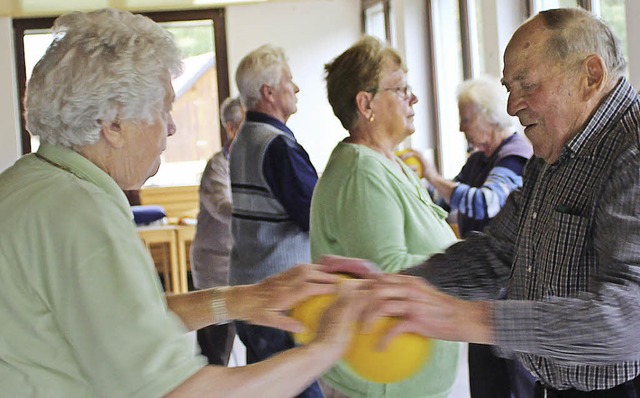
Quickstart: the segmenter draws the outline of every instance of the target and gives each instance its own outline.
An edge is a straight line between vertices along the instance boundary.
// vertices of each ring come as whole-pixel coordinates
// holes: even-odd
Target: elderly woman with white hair
[[[459,85],[457,97],[459,110],[460,130],[464,133],[472,152],[459,174],[452,181],[442,177],[435,168],[421,157],[425,178],[451,209],[457,211],[457,220],[460,236],[464,238],[474,231],[481,231],[499,212],[511,192],[522,187],[522,173],[526,162],[533,154],[531,145],[525,136],[514,132],[514,119],[507,112],[507,92],[497,79],[486,76],[464,81]],[[470,343],[468,356],[471,397],[476,398],[492,397],[501,398],[517,397],[524,398],[533,397],[534,378],[517,361],[505,360],[494,355],[490,346]],[[412,150],[407,156],[418,154]]]
[[[349,341],[349,326],[360,314],[364,299],[353,285],[341,283],[339,303],[328,310],[315,341],[255,365],[238,368],[207,366],[205,358],[194,354],[193,340],[185,332],[234,318],[299,332],[302,326],[284,314],[286,310],[311,294],[335,293],[338,277],[320,271],[318,266],[301,266],[254,285],[215,288],[164,298],[155,269],[136,232],[130,207],[122,190],[139,188],[158,169],[167,138],[177,131],[170,112],[174,96],[170,78],[181,71],[180,53],[171,35],[147,18],[112,9],[86,13],[71,13],[55,20],[53,43],[35,67],[27,89],[26,106],[27,129],[42,139],[38,152],[23,157],[0,175],[0,323],[3,329],[0,347],[0,382],[4,396],[111,397],[207,396],[212,397],[286,397],[300,392],[341,357]]]
[[[506,111],[507,93],[498,80],[491,77],[482,77],[461,82],[457,95],[460,123],[460,131],[464,133],[472,152],[459,174],[452,181],[442,177],[433,166],[423,160],[424,177],[453,210],[457,210],[460,236],[465,237],[472,231],[482,231],[487,224],[502,208],[509,194],[522,186],[522,172],[525,164],[532,154],[531,145],[524,135],[515,133],[514,119]]]

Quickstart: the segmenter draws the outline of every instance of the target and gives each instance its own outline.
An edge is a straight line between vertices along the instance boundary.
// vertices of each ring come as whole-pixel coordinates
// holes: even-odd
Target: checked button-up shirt
[[[502,286],[508,288],[508,300],[492,302],[493,322],[497,346],[513,352],[544,384],[557,389],[575,388],[581,390],[608,389],[636,377],[640,371],[640,99],[631,85],[623,78],[611,94],[604,100],[582,131],[566,144],[559,160],[552,165],[534,157],[525,167],[522,190],[513,193],[485,234],[477,234],[405,273],[422,276],[448,293],[470,299],[492,299]]]

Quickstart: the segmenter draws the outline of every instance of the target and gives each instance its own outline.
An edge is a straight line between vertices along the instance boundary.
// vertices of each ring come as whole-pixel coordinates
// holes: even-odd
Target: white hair
[[[241,102],[239,97],[229,97],[225,99],[220,107],[220,116],[222,124],[225,125],[230,122],[238,126],[243,121],[244,115]]]
[[[495,123],[502,129],[512,128],[516,120],[507,113],[507,92],[498,79],[490,76],[482,76],[477,78],[466,80],[459,84],[457,91],[457,99],[458,103],[467,103],[475,105],[479,114],[488,122]]]
[[[283,49],[269,44],[265,44],[246,55],[241,61],[236,72],[236,82],[242,103],[247,110],[253,110],[261,98],[260,90],[263,85],[274,86],[279,84],[283,75],[283,69],[287,62]]]
[[[53,25],[54,40],[35,67],[28,85],[25,103],[27,128],[31,134],[40,136],[42,141],[69,147],[96,143],[99,139],[101,121],[108,123],[122,119],[151,121],[154,114],[163,110],[165,94],[165,79],[179,75],[182,67],[180,53],[172,35],[148,18],[113,9],[105,9],[86,13],[76,12],[60,16]]]

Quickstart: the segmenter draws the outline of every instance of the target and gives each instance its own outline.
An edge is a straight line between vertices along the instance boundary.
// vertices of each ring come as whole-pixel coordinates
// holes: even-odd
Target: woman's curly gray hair
[[[109,123],[121,119],[152,121],[154,113],[162,112],[166,86],[162,82],[181,73],[182,67],[180,52],[172,35],[147,17],[112,9],[104,9],[86,13],[76,12],[64,15],[55,20],[53,28],[54,40],[34,69],[28,84],[25,103],[27,128],[31,134],[40,136],[43,142],[70,147],[98,142],[101,122]]]
[[[459,84],[457,88],[457,98],[458,104],[465,103],[475,106],[477,113],[481,115],[485,121],[496,124],[501,130],[513,128],[516,123],[516,119],[507,113],[507,92],[498,79],[491,76],[486,75],[472,79],[466,80]]]

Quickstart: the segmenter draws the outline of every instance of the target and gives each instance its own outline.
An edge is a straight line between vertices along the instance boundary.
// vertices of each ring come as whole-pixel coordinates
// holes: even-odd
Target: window
[[[487,49],[485,46],[484,35],[483,33],[486,28],[485,24],[484,24],[482,0],[472,0],[468,2],[468,25],[469,37],[470,55],[471,76],[482,75],[488,73],[487,63],[485,55],[487,53]]]
[[[391,21],[391,9],[390,0],[363,0],[362,8],[363,10],[363,27],[364,33],[376,37],[384,42],[393,43],[391,32],[392,32]]]
[[[386,41],[386,32],[385,15],[384,10],[383,3],[378,3],[364,10],[364,30],[366,34],[374,36],[383,41]]]
[[[182,75],[172,81],[176,96],[173,106],[173,117],[177,127],[177,133],[170,138],[157,174],[146,181],[145,186],[197,185],[207,160],[221,148],[221,127],[219,121],[219,111],[218,82],[216,66],[216,54],[214,46],[214,22],[211,18],[197,20],[161,22],[161,25],[173,34],[183,54],[184,71]]]
[[[29,30],[24,33],[24,43],[26,75],[26,81],[28,81],[35,65],[45,52],[52,40],[52,36],[49,29],[44,30]],[[36,152],[40,144],[39,136],[34,136],[28,135],[30,147],[30,151]]]
[[[465,162],[467,145],[464,134],[459,131],[459,119],[456,95],[456,87],[464,80],[463,69],[462,40],[460,18],[460,10],[458,1],[442,0],[433,0],[431,4],[433,45],[434,50],[435,90],[437,109],[437,125],[439,148],[439,152],[437,157],[442,175],[449,179],[455,177]]]
[[[532,15],[544,10],[558,8],[574,8],[579,6],[579,0],[534,0],[530,1],[532,5],[531,10]]]
[[[609,25],[620,40],[624,56],[628,61],[628,54],[627,33],[625,0],[530,0],[531,4],[531,16],[541,11],[548,9],[564,7],[581,7],[599,16]]]
[[[600,16],[604,21],[608,23],[614,32],[621,41],[622,49],[625,59],[628,59],[627,31],[625,11],[626,12],[624,0],[592,0],[591,5],[591,11]]]
[[[177,134],[170,138],[160,169],[156,175],[147,181],[146,186],[197,185],[202,171],[208,158],[225,143],[226,137],[221,128],[218,112],[220,100],[226,98],[229,94],[224,13],[224,9],[191,11],[153,13],[145,14],[158,22],[175,36],[179,46],[183,53],[184,74],[173,81],[176,98],[173,108],[173,114],[177,129]],[[22,105],[25,87],[34,65],[44,53],[51,41],[50,28],[53,24],[54,18],[14,20],[14,29],[19,90]],[[34,152],[39,144],[38,137],[31,137],[26,131],[22,119],[22,137],[23,153]]]

